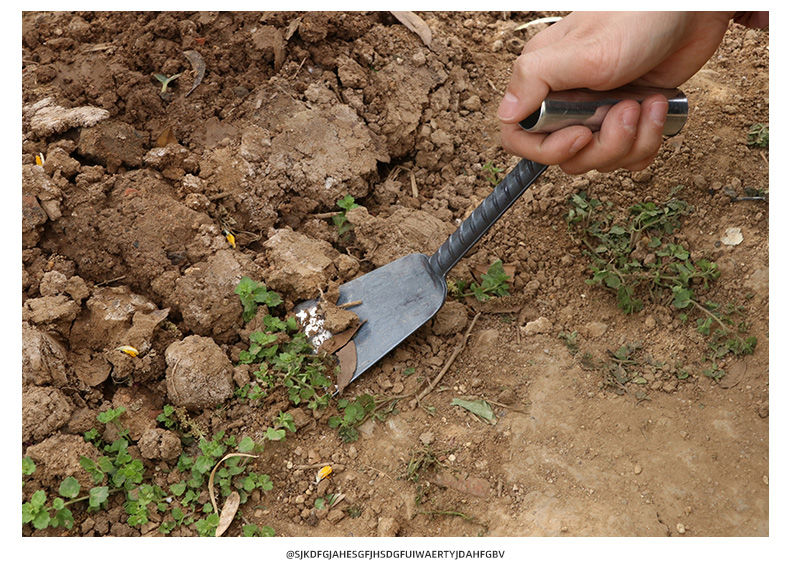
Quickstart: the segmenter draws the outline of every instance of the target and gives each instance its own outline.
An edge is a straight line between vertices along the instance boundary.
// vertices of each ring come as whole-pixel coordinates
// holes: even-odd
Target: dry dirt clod
[[[233,396],[233,384],[232,379],[233,367],[230,361],[213,339],[194,335],[169,345],[165,353],[167,365],[167,388],[169,400],[176,406],[182,406],[189,410],[198,410],[215,406]]]
[[[537,319],[529,322],[521,328],[523,334],[528,335],[542,334],[549,333],[553,326],[550,320],[544,317],[541,317]]]

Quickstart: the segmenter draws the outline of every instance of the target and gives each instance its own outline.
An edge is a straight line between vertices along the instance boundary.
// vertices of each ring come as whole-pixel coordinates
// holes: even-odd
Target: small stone
[[[541,334],[550,332],[552,328],[552,323],[546,317],[541,317],[537,319],[529,322],[520,329],[522,329],[522,333],[526,335]]]
[[[380,537],[395,537],[400,530],[399,524],[393,517],[383,517],[378,521],[377,530],[377,535]]]
[[[343,510],[337,508],[330,511],[327,516],[327,521],[331,524],[336,524],[344,518],[345,518],[345,514]]]
[[[712,191],[717,191],[721,190],[723,186],[722,182],[717,181],[713,181],[715,182],[712,182],[710,187]]]
[[[466,327],[468,320],[467,310],[465,305],[459,302],[453,301],[448,301],[439,311],[433,320],[432,330],[434,334],[438,336],[451,335],[460,332]]]
[[[703,190],[707,187],[707,183],[704,177],[700,174],[695,174],[692,178],[692,182],[697,189]]]
[[[429,445],[430,444],[434,441],[435,437],[433,432],[428,431],[423,433],[419,436],[420,441],[425,445]]]
[[[681,523],[677,523],[676,528],[679,534],[685,534],[686,530],[685,526]]]
[[[766,402],[761,402],[757,409],[758,416],[761,418],[767,418],[769,415],[769,404],[766,400]]]
[[[647,316],[644,323],[647,329],[653,329],[656,325],[656,321],[654,317],[652,316]]]
[[[637,463],[637,464],[634,465],[634,473],[635,475],[639,475],[642,471],[642,469],[641,465]]]
[[[646,170],[642,170],[637,172],[633,175],[633,181],[640,183],[647,183],[652,179],[653,175],[652,171]]]
[[[594,321],[586,324],[585,327],[588,336],[592,338],[596,338],[600,337],[605,333],[608,328],[608,324],[601,322]]]

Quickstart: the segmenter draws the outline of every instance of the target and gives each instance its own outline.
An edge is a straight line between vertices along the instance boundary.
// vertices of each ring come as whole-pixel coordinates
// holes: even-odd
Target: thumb
[[[603,61],[600,51],[587,51],[584,43],[579,43],[571,49],[568,44],[559,42],[522,54],[515,62],[510,83],[499,107],[498,116],[503,123],[511,124],[519,122],[538,109],[549,92],[580,88],[605,89],[609,84],[608,76],[601,72],[611,71]]]

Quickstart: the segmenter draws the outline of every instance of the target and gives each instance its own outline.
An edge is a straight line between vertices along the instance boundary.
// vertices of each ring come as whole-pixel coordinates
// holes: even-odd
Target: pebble
[[[546,333],[551,332],[552,324],[546,317],[541,317],[522,326],[522,332],[526,335]]]
[[[634,473],[635,475],[639,475],[642,471],[642,469],[641,465],[637,463],[637,464],[634,465]]]
[[[430,444],[434,441],[435,437],[433,432],[428,431],[428,432],[423,433],[419,436],[419,440],[425,445],[429,445]]]
[[[698,189],[703,190],[706,188],[706,181],[704,177],[700,174],[695,174],[692,178],[693,183]]]
[[[336,508],[338,509],[333,509],[328,513],[327,517],[327,521],[332,524],[336,524],[344,518],[345,518],[345,514],[343,510]]]
[[[654,317],[650,316],[647,316],[644,323],[647,329],[653,329],[656,325],[656,321]]]
[[[679,534],[685,534],[686,530],[685,526],[681,523],[677,523],[676,528]]]
[[[633,180],[638,183],[647,183],[652,179],[653,175],[652,171],[646,170],[642,170],[637,172],[633,175]]]
[[[711,189],[715,191],[717,191],[721,190],[723,186],[722,182],[716,181],[711,184]]]
[[[586,324],[585,326],[588,336],[592,338],[597,338],[601,336],[605,333],[608,328],[608,324],[601,322],[594,321]]]

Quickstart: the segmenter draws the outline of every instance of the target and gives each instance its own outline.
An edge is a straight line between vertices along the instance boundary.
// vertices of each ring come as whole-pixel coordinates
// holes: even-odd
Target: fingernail
[[[501,119],[509,119],[517,114],[519,101],[515,95],[509,92],[507,92],[504,96],[498,110],[498,117]]]
[[[664,101],[660,101],[651,105],[649,109],[648,115],[651,121],[658,127],[663,128],[665,122],[668,109],[668,103]]]
[[[570,147],[570,154],[574,154],[581,150],[587,142],[588,138],[585,134],[581,136],[577,137]]]
[[[621,122],[624,127],[630,132],[636,132],[636,125],[638,121],[639,115],[639,108],[626,108],[621,115]]]

